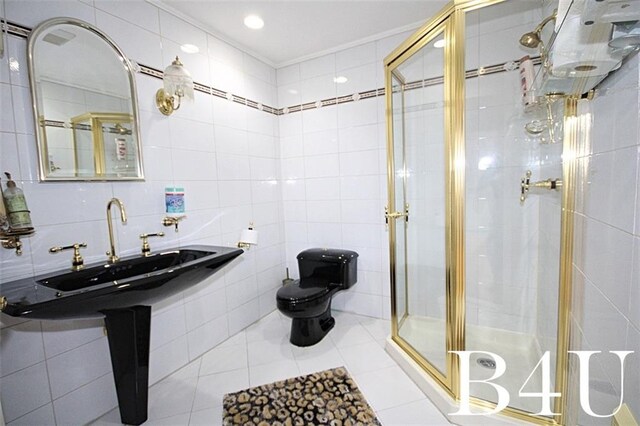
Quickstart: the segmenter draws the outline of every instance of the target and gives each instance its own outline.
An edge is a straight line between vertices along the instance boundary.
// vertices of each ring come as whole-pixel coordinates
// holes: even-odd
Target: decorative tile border
[[[348,95],[311,102],[299,105],[277,108],[209,86],[194,81],[194,90],[262,111],[266,113],[278,116],[347,103],[384,96],[385,88],[380,88]],[[466,79],[475,78],[480,76],[512,71],[518,68],[519,61],[509,61],[503,63],[466,71],[465,75]],[[445,81],[443,75],[432,78],[410,82],[405,85],[405,90],[412,90],[441,84]],[[7,33],[20,37],[27,38],[32,29],[10,22],[6,22]],[[131,60],[141,74],[160,79],[164,76],[162,71],[142,64],[138,64]],[[532,58],[534,65],[541,65],[541,57]]]

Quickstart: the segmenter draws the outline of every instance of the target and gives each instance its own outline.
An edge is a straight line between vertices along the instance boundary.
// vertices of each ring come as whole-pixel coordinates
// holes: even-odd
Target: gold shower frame
[[[446,370],[444,375],[398,334],[398,326],[396,269],[401,266],[396,263],[396,218],[389,218],[389,241],[391,294],[392,340],[424,370],[455,400],[460,400],[458,357],[450,352],[465,350],[465,247],[464,224],[465,200],[465,64],[465,12],[497,4],[508,0],[453,0],[384,59],[387,135],[387,180],[389,213],[397,211],[395,193],[393,108],[392,75],[402,63],[442,33],[446,39],[444,58],[445,124],[445,183],[446,323]],[[560,392],[561,396],[555,399],[553,411],[559,414],[552,418],[540,416],[510,406],[501,411],[501,415],[544,425],[562,425],[567,408],[568,374],[568,356],[570,333],[570,305],[572,294],[573,223],[576,179],[576,164],[575,159],[580,131],[577,116],[577,97],[567,97],[565,101],[563,156],[563,181],[560,246],[560,261],[555,392]],[[472,406],[493,410],[497,404],[482,399],[471,397]]]

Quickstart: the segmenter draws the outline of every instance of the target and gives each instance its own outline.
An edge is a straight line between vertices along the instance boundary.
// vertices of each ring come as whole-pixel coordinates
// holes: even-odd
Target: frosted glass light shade
[[[176,59],[172,63],[172,64],[165,69],[163,79],[164,89],[172,96],[176,96],[190,100],[194,100],[194,85],[192,77],[180,61],[176,55]]]

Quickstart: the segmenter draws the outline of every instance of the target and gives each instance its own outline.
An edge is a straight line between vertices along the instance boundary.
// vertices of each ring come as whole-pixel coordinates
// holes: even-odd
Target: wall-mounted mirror
[[[70,18],[55,18],[43,22],[30,33],[28,47],[30,83],[34,108],[38,148],[40,181],[144,180],[138,120],[138,109],[134,76],[130,62],[118,47],[108,36],[88,23]]]

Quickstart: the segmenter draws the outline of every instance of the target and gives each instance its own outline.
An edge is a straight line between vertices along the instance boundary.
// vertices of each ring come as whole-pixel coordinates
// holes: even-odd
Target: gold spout
[[[0,311],[2,311],[7,307],[8,303],[7,298],[3,296],[1,297],[0,298]]]
[[[178,225],[180,221],[186,219],[185,215],[181,216],[168,216],[164,217],[162,221],[162,225],[166,227],[173,226],[174,226],[175,232],[178,232]]]
[[[120,210],[121,222],[126,225],[127,219],[125,208],[123,203],[117,198],[112,198],[107,205],[107,220],[109,236],[110,249],[107,253],[109,263],[116,263],[119,259],[116,254],[111,213],[111,205],[116,204]]]

